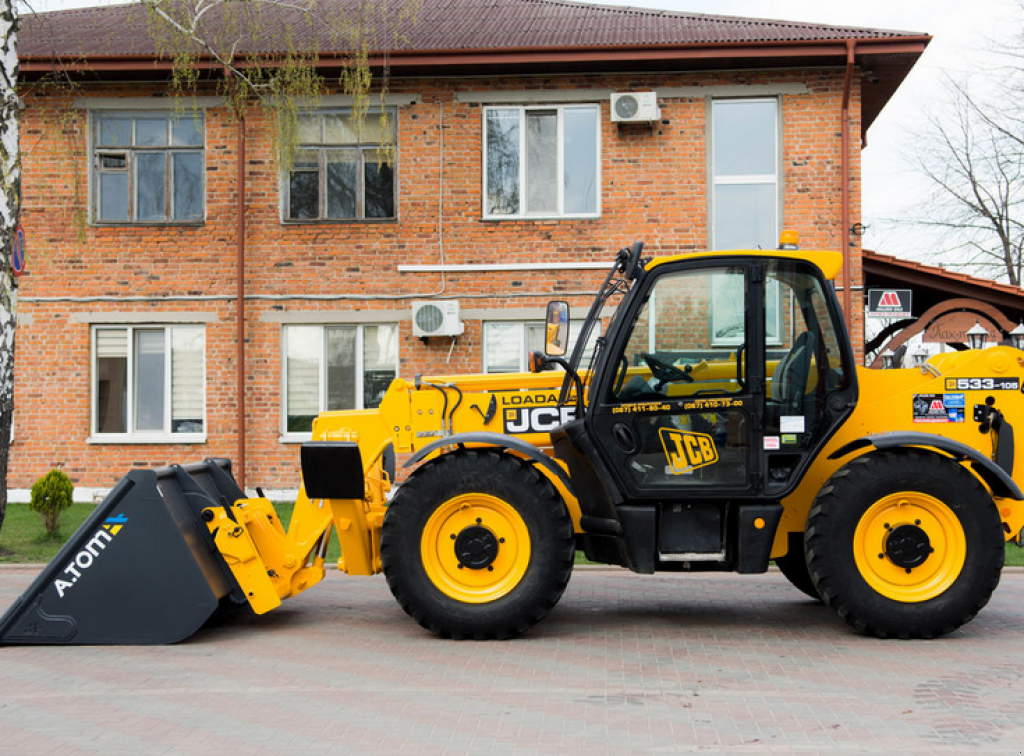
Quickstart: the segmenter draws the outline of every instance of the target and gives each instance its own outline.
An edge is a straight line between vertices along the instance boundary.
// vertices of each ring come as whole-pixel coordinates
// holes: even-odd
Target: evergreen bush
[[[69,478],[63,471],[55,469],[50,471],[34,483],[31,489],[30,509],[41,514],[47,534],[52,538],[56,536],[59,530],[59,522],[60,512],[70,507],[73,502],[73,492],[74,488]]]

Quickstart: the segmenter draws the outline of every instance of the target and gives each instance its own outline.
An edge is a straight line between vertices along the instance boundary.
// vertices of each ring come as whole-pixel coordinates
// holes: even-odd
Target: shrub
[[[52,538],[58,533],[60,512],[69,507],[73,502],[73,486],[69,478],[63,471],[54,469],[49,472],[34,483],[31,489],[30,509],[41,514],[47,532]]]

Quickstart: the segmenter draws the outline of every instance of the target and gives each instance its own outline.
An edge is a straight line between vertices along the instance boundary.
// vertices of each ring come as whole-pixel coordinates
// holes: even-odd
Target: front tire
[[[809,571],[821,599],[857,630],[880,637],[929,638],[948,633],[968,622],[985,606],[999,581],[1005,550],[1000,517],[991,497],[972,474],[948,457],[921,450],[897,450],[867,454],[853,460],[833,475],[818,496],[809,514],[805,541]]]
[[[507,639],[521,634],[545,617],[563,594],[571,573],[575,549],[572,524],[563,501],[550,481],[528,463],[512,455],[491,450],[470,449],[446,453],[422,465],[398,489],[386,513],[381,535],[381,555],[387,583],[402,608],[428,630],[444,638]]]

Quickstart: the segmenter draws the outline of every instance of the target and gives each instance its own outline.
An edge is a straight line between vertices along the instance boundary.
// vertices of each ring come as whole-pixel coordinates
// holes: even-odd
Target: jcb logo
[[[718,453],[711,436],[703,433],[687,432],[662,427],[660,431],[660,438],[668,460],[671,473],[675,475],[683,474],[698,468],[716,463],[719,458]]]
[[[546,433],[574,419],[576,415],[576,406],[542,406],[540,407],[522,407],[508,408],[504,410],[504,432],[508,434]]]

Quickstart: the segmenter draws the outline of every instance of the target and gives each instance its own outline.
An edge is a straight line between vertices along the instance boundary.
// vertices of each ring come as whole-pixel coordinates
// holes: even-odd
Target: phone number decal
[[[1001,378],[989,377],[987,378],[946,378],[945,383],[946,391],[987,390],[1020,390],[1020,379],[1007,377]]]

